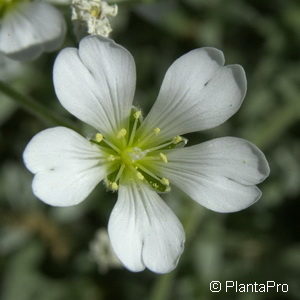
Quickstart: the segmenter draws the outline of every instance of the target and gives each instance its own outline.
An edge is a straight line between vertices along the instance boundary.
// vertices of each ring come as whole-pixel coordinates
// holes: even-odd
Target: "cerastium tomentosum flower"
[[[115,17],[118,12],[118,6],[115,4],[110,6],[106,1],[98,0],[72,0],[72,19],[78,27],[75,27],[75,31],[79,36],[81,30],[84,30],[85,26],[87,32],[92,35],[100,35],[106,37],[108,37],[112,29],[109,21],[109,17]]]
[[[57,57],[54,68],[54,82],[56,93],[62,105],[71,113],[97,130],[94,137],[89,141],[70,129],[58,127],[45,130],[37,134],[29,143],[24,153],[24,160],[27,167],[34,174],[33,187],[34,194],[49,205],[62,206],[75,205],[84,200],[102,179],[109,190],[118,191],[118,199],[110,217],[108,229],[113,249],[124,265],[132,271],[141,271],[146,267],[155,272],[162,273],[169,272],[175,267],[184,247],[184,232],[180,222],[160,197],[159,193],[169,191],[172,185],[176,185],[194,200],[208,208],[220,212],[232,212],[244,209],[259,199],[262,192],[255,186],[269,175],[269,167],[264,155],[257,147],[245,140],[232,137],[218,138],[195,146],[185,147],[187,140],[180,135],[218,126],[229,118],[239,109],[246,92],[246,78],[242,67],[238,65],[225,66],[222,52],[214,48],[202,48],[194,50],[177,59],[166,73],[157,99],[149,114],[143,119],[141,111],[132,106],[136,77],[134,61],[129,52],[111,40],[95,36],[89,36],[80,41],[79,50],[72,48],[64,49]]]
[[[23,61],[28,60],[32,60],[36,58],[43,52],[50,52],[58,49],[61,45],[63,43],[66,31],[66,25],[63,17],[59,10],[50,4],[38,1],[22,0],[0,0],[0,52],[10,57],[10,58]]]

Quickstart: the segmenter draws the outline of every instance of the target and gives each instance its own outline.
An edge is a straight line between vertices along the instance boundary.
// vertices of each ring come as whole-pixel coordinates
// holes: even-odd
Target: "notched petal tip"
[[[98,162],[101,157],[101,153],[88,141],[77,133],[70,129],[62,127],[55,127],[44,130],[33,137],[25,149],[23,156],[24,162],[27,168],[35,175],[32,186],[33,192],[39,199],[48,204],[54,206],[69,206],[78,204],[86,198],[96,186],[104,177],[105,173],[105,168]]]
[[[264,180],[269,174],[269,167],[266,159],[263,153],[254,145],[243,139],[232,137],[219,138],[197,145],[173,151],[169,156],[169,161],[168,165],[161,169],[162,174],[170,179],[171,182],[187,194],[198,203],[214,211],[223,213],[240,211],[248,207],[257,201],[261,196],[261,191],[255,186]]]
[[[141,127],[142,134],[145,135],[151,130],[147,128],[156,127],[161,129],[160,139],[166,139],[172,136],[184,134],[213,128],[222,124],[238,111],[246,94],[247,86],[246,76],[243,68],[239,65],[232,65],[224,66],[225,61],[223,52],[215,48],[209,47],[192,50],[178,58],[169,68],[164,78],[158,97],[156,101]]]
[[[62,72],[65,67],[66,67],[66,63],[65,58],[66,58],[70,55],[78,54],[78,49],[71,47],[66,47],[59,52],[55,60],[53,68],[53,72],[54,88],[56,84],[56,78],[57,78],[59,74],[58,73]]]
[[[260,178],[257,178],[257,183],[255,184],[258,184],[264,181],[270,174],[270,168],[267,160],[264,154],[257,146],[252,143],[248,141],[246,141],[250,147],[253,154],[254,155],[256,156],[257,160],[257,169],[261,176]]]
[[[129,51],[125,48],[119,44],[117,43],[112,39],[107,37],[96,35],[90,35],[85,37],[80,41],[79,46],[79,52],[80,52],[85,49],[82,49],[86,47],[89,48],[92,44],[93,43],[97,42],[105,44],[109,44],[109,48],[110,47],[114,49],[121,49],[126,52],[127,55],[131,58],[133,66],[135,67],[134,59]]]
[[[89,35],[87,36],[82,39],[81,39],[80,43],[82,43],[82,42],[90,39],[94,40],[92,39],[98,39],[99,41],[113,43],[111,44],[116,44],[112,38],[111,40],[111,38],[98,35],[92,34],[93,35]]]
[[[234,65],[230,65],[226,66],[226,67],[231,69],[233,77],[239,88],[241,92],[241,103],[244,98],[246,94],[247,90],[247,80],[246,75],[244,69],[241,65],[237,64],[232,64]]]
[[[184,248],[185,235],[182,225],[171,210],[157,194],[147,186],[142,184],[140,185],[132,184],[127,186],[121,185],[118,200],[109,218],[108,230],[113,249],[126,268],[132,271],[137,272],[142,271],[145,267],[154,272],[162,274],[172,271],[176,266]]]
[[[198,49],[201,50],[205,51],[212,60],[216,61],[219,65],[223,66],[225,63],[225,59],[224,55],[222,51],[216,48],[212,47],[203,47]]]
[[[111,40],[106,38],[93,35],[83,38],[79,45],[79,49],[73,48],[64,49],[58,56],[55,63],[53,77],[56,94],[61,103],[68,111],[81,120],[93,127],[98,131],[105,134],[110,134],[115,131],[124,126],[124,122],[130,113],[135,90],[136,76],[135,64],[133,58],[129,52]]]
[[[180,250],[178,251],[178,255],[174,260],[173,262],[168,261],[162,262],[160,260],[159,264],[155,265],[147,263],[145,263],[146,267],[151,271],[158,274],[166,274],[171,272],[175,270],[179,262],[181,256],[184,250],[185,240],[185,236],[183,228],[182,229],[183,235],[183,239],[181,242],[180,246]]]
[[[266,179],[270,174],[270,167],[268,162],[264,154],[262,152],[263,158],[262,160],[261,158],[261,162],[258,169],[263,175],[264,173],[264,175],[259,183],[260,183]]]

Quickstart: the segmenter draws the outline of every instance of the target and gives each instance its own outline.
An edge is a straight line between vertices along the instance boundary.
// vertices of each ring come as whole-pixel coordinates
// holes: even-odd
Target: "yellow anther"
[[[100,143],[103,139],[104,138],[102,134],[98,133],[95,135],[95,138],[96,142]]]
[[[124,128],[122,128],[117,134],[117,138],[119,139],[125,137],[127,133],[127,130]]]
[[[111,181],[110,186],[113,191],[117,191],[119,186],[118,185],[116,182],[112,182]]]
[[[161,129],[160,128],[157,128],[153,129],[153,130],[156,136],[157,135],[160,133]]]
[[[159,154],[161,159],[164,163],[168,163],[168,161],[167,156],[163,153],[161,153]]]
[[[163,178],[160,180],[163,185],[169,186],[170,183],[168,179],[167,178]]]
[[[137,172],[137,178],[141,180],[145,179],[143,178],[145,177],[141,174],[143,173]]]
[[[183,138],[180,136],[175,136],[172,140],[173,143],[176,144],[180,143],[182,140],[183,142]]]
[[[110,154],[107,158],[108,161],[114,161],[116,158],[114,155]]]
[[[159,188],[159,185],[157,183],[153,183],[153,187],[157,189]]]
[[[133,115],[133,116],[135,119],[139,119],[142,113],[141,111],[136,111]]]
[[[90,15],[93,17],[98,18],[100,16],[100,12],[101,12],[100,8],[93,6],[90,10]]]

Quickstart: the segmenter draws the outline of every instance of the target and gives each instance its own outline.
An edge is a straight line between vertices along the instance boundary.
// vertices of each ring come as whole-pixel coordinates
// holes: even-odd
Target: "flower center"
[[[3,17],[4,14],[9,10],[13,8],[13,7],[19,3],[23,2],[27,2],[30,0],[0,0],[0,18]]]
[[[179,146],[184,146],[188,141],[184,138],[178,135],[172,139],[162,143],[158,136],[160,133],[160,128],[154,128],[151,134],[141,139],[137,133],[137,130],[140,126],[142,122],[142,116],[141,111],[133,109],[129,118],[127,128],[121,128],[117,133],[104,137],[101,133],[97,133],[91,142],[98,145],[105,158],[105,164],[107,172],[105,183],[108,188],[113,191],[118,190],[119,184],[125,184],[132,180],[137,181],[143,181],[159,192],[166,192],[170,190],[169,184],[169,180],[159,175],[158,164],[168,164],[168,159],[165,150],[173,149]]]
[[[128,165],[133,164],[137,161],[143,159],[145,156],[146,154],[147,153],[138,147],[134,147],[132,148],[127,148],[122,151],[121,156],[122,159],[124,163]]]

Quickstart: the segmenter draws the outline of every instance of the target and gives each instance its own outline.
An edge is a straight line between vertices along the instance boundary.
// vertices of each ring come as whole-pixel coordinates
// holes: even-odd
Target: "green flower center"
[[[6,12],[12,9],[18,4],[22,2],[28,2],[31,0],[0,0],[0,18],[3,17]]]
[[[122,128],[115,134],[104,137],[101,133],[97,133],[91,142],[99,146],[100,150],[104,155],[104,159],[107,172],[105,183],[108,188],[113,191],[118,190],[120,183],[125,184],[130,181],[143,181],[159,192],[166,192],[170,190],[168,178],[160,177],[158,165],[167,164],[168,160],[165,150],[172,149],[186,144],[187,140],[181,136],[177,136],[170,140],[163,142],[158,138],[161,130],[158,128],[154,128],[151,134],[141,139],[141,137],[136,133],[142,122],[142,118],[141,111],[136,110],[132,110],[128,123],[127,128]]]

